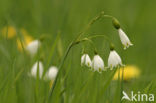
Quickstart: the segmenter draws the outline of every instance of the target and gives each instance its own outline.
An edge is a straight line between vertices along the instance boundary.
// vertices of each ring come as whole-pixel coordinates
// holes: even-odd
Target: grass
[[[120,103],[121,97],[120,97],[122,90],[120,90],[122,85],[124,91],[130,95],[130,91],[139,91],[143,93],[151,93],[156,94],[155,58],[156,56],[155,39],[156,13],[152,10],[156,9],[154,0],[149,1],[143,0],[120,0],[116,1],[110,0],[109,1],[103,0],[66,0],[37,0],[39,1],[31,0],[13,0],[15,1],[7,0],[0,0],[0,30],[4,27],[9,26],[15,26],[17,33],[17,37],[10,39],[2,36],[0,32],[0,103],[60,103]],[[82,32],[92,18],[99,14],[101,11],[114,16],[120,21],[122,27],[129,37],[134,45],[126,50],[124,51],[116,31],[112,26],[111,19],[101,19],[95,22],[85,33],[86,36],[91,35],[91,36],[98,35],[106,35],[115,45],[116,50],[123,60],[124,64],[131,65],[135,65],[139,67],[141,74],[139,78],[123,82],[123,85],[120,81],[112,81],[113,75],[115,71],[108,71],[100,74],[97,72],[93,72],[86,67],[81,67],[80,62],[82,51],[85,47],[86,52],[92,57],[95,55],[91,45],[87,42],[81,43],[72,48],[62,66],[62,69],[60,73],[54,90],[52,96],[49,96],[50,92],[50,81],[46,81],[33,78],[28,76],[32,66],[36,61],[42,58],[45,69],[45,71],[52,65],[59,67],[61,61],[70,42],[81,32]],[[32,58],[25,52],[21,52],[17,49],[16,38],[21,37],[20,28],[24,28],[33,38],[37,39],[45,37],[43,41],[38,55]],[[109,43],[102,37],[98,37],[92,39],[98,52],[105,62],[106,66],[109,53]],[[129,103],[128,101],[124,100],[123,103]]]

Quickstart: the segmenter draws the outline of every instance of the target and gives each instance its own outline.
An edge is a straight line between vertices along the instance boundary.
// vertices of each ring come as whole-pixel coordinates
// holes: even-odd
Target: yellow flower
[[[24,48],[30,43],[33,41],[33,38],[29,35],[25,29],[22,29],[20,30],[23,38],[21,38],[21,41],[18,37],[16,41],[17,42],[17,46],[20,51],[24,50],[22,49]],[[22,46],[23,44],[23,48]]]
[[[25,29],[21,29],[21,32],[24,38],[25,44],[27,45],[34,40],[33,39],[30,35],[29,35]]]
[[[120,71],[120,79],[122,79],[122,70],[123,72],[123,80],[128,80],[139,77],[140,73],[139,67],[138,69],[136,66],[128,65],[130,66],[126,66],[123,68],[122,66],[119,70],[117,70],[113,78],[113,80],[118,80],[118,74]],[[123,70],[124,69],[124,72]]]
[[[5,27],[1,30],[2,36],[7,37],[9,39],[10,39],[16,36],[16,29],[12,26],[7,26],[9,27]]]
[[[22,44],[24,47],[24,44],[18,37],[16,41],[17,43],[17,47],[19,50],[20,51],[24,50],[23,49]]]

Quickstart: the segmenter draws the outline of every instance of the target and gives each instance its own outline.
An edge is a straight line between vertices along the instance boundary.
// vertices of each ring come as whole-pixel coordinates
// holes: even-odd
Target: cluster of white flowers
[[[102,72],[103,71],[107,69],[105,68],[110,68],[112,71],[112,69],[123,65],[122,62],[121,58],[120,57],[116,51],[115,52],[114,48],[111,48],[110,53],[108,59],[108,67],[105,67],[103,59],[97,54],[96,53],[92,60],[90,59],[89,55],[85,53],[85,54],[82,55],[81,60],[81,66],[86,66],[90,68],[94,71]],[[124,49],[128,48],[128,47],[133,45],[126,34],[125,33],[120,27],[120,25],[118,21],[116,20],[118,19],[113,18],[113,25],[118,31],[121,42],[123,44],[124,48]],[[36,40],[32,41],[29,45],[27,45],[26,49],[32,56],[36,54],[41,44],[42,43],[38,40]],[[41,79],[43,72],[43,66],[42,62],[38,62],[37,64],[36,62],[32,68],[31,73],[32,76],[36,77],[37,72],[37,68],[39,68],[39,76]],[[58,70],[57,67],[52,66],[52,68],[51,66],[45,76],[46,79],[50,79],[50,80],[55,78],[57,74]]]
[[[42,78],[44,69],[43,64],[41,61],[36,62],[34,65],[33,65],[29,74],[31,74],[29,75],[36,78],[37,76],[37,71],[39,75],[39,78],[42,79]],[[26,50],[30,55],[31,56],[33,57],[38,51],[39,47],[40,49],[41,44],[40,40],[35,40],[31,42],[26,46]],[[55,66],[51,66],[47,71],[44,77],[43,78],[45,80],[54,80],[57,75],[58,71],[58,68]]]
[[[110,53],[108,59],[108,67],[105,67],[103,59],[97,54],[94,56],[92,62],[88,54],[83,54],[81,58],[81,63],[82,67],[84,65],[91,68],[93,71],[97,71],[101,73],[103,71],[107,69],[105,68],[110,68],[111,71],[114,68],[121,66],[123,66],[122,61],[120,57],[116,51],[115,51],[113,46],[111,46],[110,51]],[[118,19],[113,18],[113,25],[118,31],[121,42],[123,44],[124,48],[124,49],[128,48],[128,47],[133,45],[130,41],[128,37],[125,33],[120,27],[120,25],[118,21],[116,20]]]
[[[81,61],[81,65],[84,66],[84,65],[88,67],[92,67],[90,68],[94,71],[98,71],[100,73],[103,71],[105,71],[107,67],[105,67],[103,59],[97,54],[93,57],[92,62],[88,54],[84,54],[83,56],[82,54]],[[108,62],[108,68],[112,69],[111,70],[116,67],[121,66],[122,66],[122,61],[120,57],[116,51],[115,50],[111,50],[109,55]]]
[[[95,71],[102,72],[100,71],[104,70],[104,63],[102,59],[99,55],[96,55],[94,56],[92,62],[88,54],[83,54],[81,58],[81,66],[86,66],[91,68]]]
[[[37,76],[37,72],[39,74],[39,78],[42,79],[43,72],[44,70],[43,63],[40,61],[37,62],[33,65],[31,69],[30,76],[34,77],[35,79]],[[54,80],[57,75],[58,71],[58,68],[54,66],[51,66],[48,70],[45,75],[45,77],[43,77],[45,81],[46,80]]]

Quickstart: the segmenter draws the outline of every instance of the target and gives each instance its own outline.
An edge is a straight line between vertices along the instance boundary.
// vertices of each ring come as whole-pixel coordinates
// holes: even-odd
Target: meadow
[[[149,95],[152,94],[156,95],[156,76],[155,72],[156,52],[155,43],[156,33],[155,29],[156,25],[156,5],[156,0],[0,0],[0,103],[139,103],[155,103],[156,100],[152,101],[146,100],[142,101],[137,99],[137,101],[122,100],[123,92],[124,91],[130,96],[132,91],[138,95],[145,94]],[[114,45],[115,51],[119,54],[125,67],[123,71],[118,72],[119,67],[112,70],[108,67],[106,71],[99,72],[91,70],[89,67],[81,65],[81,58],[84,53],[87,53],[92,60],[95,55],[94,47],[103,60],[105,67],[107,67],[110,50],[110,40]],[[130,39],[133,45],[125,50],[121,42],[117,31],[112,24],[112,19],[110,18],[101,17],[93,23],[89,23],[101,14],[99,13],[104,13],[104,15],[110,15],[116,18],[120,22],[120,26]],[[32,55],[27,52],[26,47],[32,40],[40,40],[40,48],[37,49],[37,53]],[[53,80],[43,78],[51,65],[57,67],[57,76]],[[32,68],[35,63],[37,63],[36,77],[30,75]],[[43,76],[40,77],[39,66],[39,61],[42,61],[43,69]],[[76,42],[70,49],[70,44],[75,40],[81,40],[85,40],[81,42]],[[93,36],[91,43],[85,39]],[[79,34],[83,34],[80,39],[76,39]]]

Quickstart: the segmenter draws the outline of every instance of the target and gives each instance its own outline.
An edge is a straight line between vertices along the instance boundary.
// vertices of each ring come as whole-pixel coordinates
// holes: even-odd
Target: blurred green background
[[[120,22],[121,26],[128,36],[134,45],[126,50],[123,50],[117,31],[113,28],[111,20],[107,18],[101,19],[94,24],[89,30],[86,34],[91,34],[89,35],[98,34],[107,35],[110,39],[115,45],[116,50],[122,58],[124,64],[135,65],[140,68],[141,74],[139,78],[130,82],[129,84],[125,84],[126,88],[131,91],[131,90],[142,91],[151,81],[155,80],[156,76],[155,72],[156,72],[155,66],[156,60],[156,50],[155,45],[156,33],[155,29],[156,25],[156,14],[155,12],[156,8],[155,3],[156,5],[156,0],[0,0],[0,29],[6,26],[11,25],[15,27],[18,31],[22,28],[26,29],[28,33],[32,35],[33,38],[39,38],[43,35],[49,37],[44,40],[41,50],[41,55],[45,65],[52,46],[56,39],[58,32],[60,33],[60,39],[58,44],[62,46],[56,46],[53,55],[51,62],[51,65],[59,66],[60,60],[71,40],[75,38],[77,34],[83,30],[90,20],[102,11],[117,18]],[[36,102],[35,98],[41,97],[37,103],[44,101],[48,93],[48,83],[42,82],[39,87],[40,89],[38,97],[34,95],[33,89],[35,85],[34,81],[27,77],[27,73],[34,62],[35,62],[36,58],[32,60],[24,54],[20,53],[16,48],[16,43],[14,39],[10,41],[5,39],[1,35],[0,40],[0,103],[8,103],[12,101],[12,103],[29,103]],[[65,63],[64,67],[65,73],[61,73],[65,75],[68,71],[68,76],[66,82],[68,88],[70,88],[67,93],[68,94],[66,98],[73,98],[76,102],[80,99],[73,96],[78,94],[77,89],[82,84],[91,73],[85,68],[84,70],[80,65],[80,59],[83,46],[87,49],[88,54],[93,58],[93,51],[87,43],[83,44],[85,45],[80,45],[73,48],[68,57]],[[107,60],[109,53],[109,44],[102,38],[97,38],[92,41],[94,41],[99,53],[104,60],[107,66]],[[99,98],[99,101],[93,99],[97,86],[89,84],[88,89],[85,88],[86,91],[93,90],[89,92],[83,92],[81,99],[79,103],[86,103],[88,99],[91,103],[102,103]],[[14,86],[12,86],[13,76],[21,73],[17,81]],[[101,77],[107,77],[96,74],[97,75],[92,82],[94,84],[98,83],[104,80],[95,80]],[[66,103],[76,103],[71,100],[67,100]],[[55,97],[60,99],[59,95]],[[102,88],[99,87],[100,92]],[[56,47],[61,47],[61,51],[59,48]],[[12,70],[14,71],[12,74]]]

